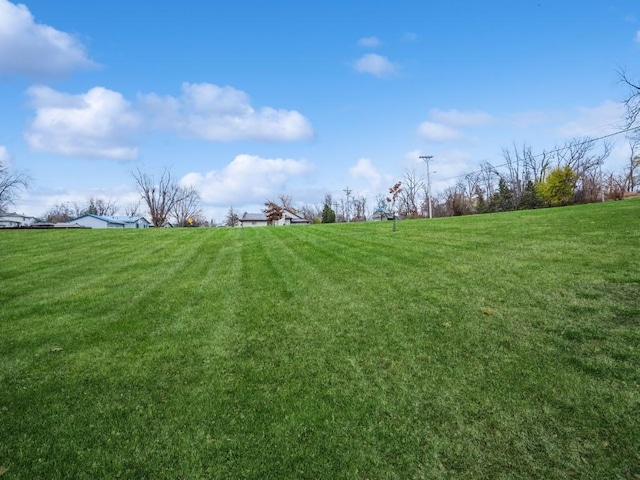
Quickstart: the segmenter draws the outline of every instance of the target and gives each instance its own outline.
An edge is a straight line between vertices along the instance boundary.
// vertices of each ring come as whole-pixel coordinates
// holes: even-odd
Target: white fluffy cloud
[[[428,140],[436,142],[447,142],[465,140],[465,135],[457,128],[468,127],[475,127],[487,125],[492,123],[496,120],[490,114],[479,111],[475,111],[465,112],[454,109],[446,111],[435,109],[429,111],[428,120],[423,122],[418,126],[417,131],[418,135]]]
[[[391,75],[397,72],[397,66],[391,62],[386,57],[376,54],[370,53],[364,55],[355,62],[354,67],[358,72],[371,74],[378,77],[383,77]]]
[[[36,151],[55,153],[64,155],[109,158],[122,160],[135,159],[138,154],[131,135],[140,126],[140,118],[132,109],[129,103],[119,93],[100,87],[96,87],[83,94],[73,95],[59,92],[47,87],[39,86],[30,88],[27,92],[35,109],[35,115],[25,134],[25,138],[29,146]]]
[[[370,159],[366,158],[360,158],[354,166],[349,169],[349,173],[351,177],[357,180],[359,179],[364,180],[371,190],[375,191],[380,187],[383,177],[383,176],[372,163]]]
[[[377,37],[373,36],[372,37],[368,37],[362,38],[358,41],[358,45],[362,47],[373,48],[380,46],[381,44],[380,40]]]
[[[354,182],[353,189],[355,196],[359,196],[372,197],[380,193],[386,192],[387,184],[391,185],[393,182],[392,178],[387,175],[383,175],[373,164],[371,160],[367,158],[360,158],[356,164],[349,169],[349,174]]]
[[[84,46],[75,38],[50,26],[36,23],[28,8],[21,4],[14,4],[6,0],[0,0],[0,75],[53,76],[66,74],[79,69],[91,68],[97,66],[87,56]]]
[[[193,84],[183,83],[181,97],[161,96],[155,94],[139,95],[139,106],[149,117],[155,128],[175,131],[185,137],[197,138],[214,141],[251,140],[282,141],[292,141],[313,138],[313,130],[308,120],[296,110],[285,110],[266,107],[256,110],[250,104],[248,95],[244,92],[228,86],[222,87],[208,83]]]
[[[252,155],[242,154],[235,157],[233,161],[220,171],[211,171],[204,174],[195,172],[185,175],[180,182],[183,186],[193,186],[198,189],[204,202],[211,206],[227,207],[231,205],[238,206],[254,203],[262,203],[268,198],[274,198],[279,194],[284,192],[288,181],[308,173],[312,170],[313,166],[304,160],[284,159],[267,159]]]
[[[139,95],[137,105],[133,105],[119,93],[102,87],[95,87],[85,93],[76,95],[59,92],[44,86],[31,87],[27,92],[35,111],[35,115],[25,134],[26,141],[33,150],[72,156],[101,157],[124,160],[137,158],[138,151],[134,137],[141,131],[166,130],[175,132],[185,137],[217,141],[243,140],[292,141],[313,137],[313,131],[307,119],[296,111],[278,110],[267,107],[257,111],[252,108],[246,93],[231,87],[221,87],[211,84],[186,84],[181,97],[159,96],[155,94]]]

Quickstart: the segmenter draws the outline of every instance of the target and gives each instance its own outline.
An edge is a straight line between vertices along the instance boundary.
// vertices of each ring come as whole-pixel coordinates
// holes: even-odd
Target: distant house
[[[152,224],[144,217],[139,217],[115,216],[114,219],[118,221],[122,221],[125,225],[125,228],[149,228]]]
[[[86,214],[69,222],[78,225],[89,228],[147,228],[150,226],[150,222],[143,217],[109,217],[90,214]]]
[[[31,226],[37,222],[36,218],[28,216],[15,213],[4,213],[0,212],[0,228],[14,228]]]
[[[270,223],[264,213],[247,213],[246,211],[240,219],[240,227],[256,227],[272,225],[278,226],[307,224],[310,222],[296,213],[288,209],[283,209],[283,215],[281,219],[274,222]]]
[[[378,207],[374,212],[371,217],[371,221],[376,221],[393,220],[394,215],[390,212],[385,211],[382,207]]]
[[[268,225],[268,219],[264,213],[249,213],[245,212],[239,221],[241,227],[259,227]]]

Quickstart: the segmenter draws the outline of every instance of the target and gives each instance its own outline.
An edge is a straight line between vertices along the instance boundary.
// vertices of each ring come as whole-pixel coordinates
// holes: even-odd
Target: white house
[[[90,214],[86,214],[73,220],[69,223],[73,223],[90,228],[149,228],[150,222],[143,217],[109,217]]]
[[[121,221],[125,224],[125,228],[149,228],[152,224],[144,217],[134,217],[120,216],[111,217],[116,220]]]
[[[36,218],[15,213],[4,213],[0,212],[0,228],[24,227],[33,225],[37,222]]]
[[[241,227],[260,227],[268,225],[268,221],[266,215],[263,213],[249,213],[245,212],[239,221]]]
[[[283,215],[281,219],[270,223],[264,213],[247,213],[246,211],[240,219],[240,227],[256,227],[272,225],[279,226],[308,224],[309,221],[289,209],[283,209]]]

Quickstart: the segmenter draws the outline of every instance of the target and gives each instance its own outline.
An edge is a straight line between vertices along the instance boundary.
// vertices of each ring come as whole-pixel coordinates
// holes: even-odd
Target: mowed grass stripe
[[[128,466],[146,458],[154,458],[153,453],[164,448],[163,458],[156,458],[160,471],[166,471],[166,451],[179,444],[182,437],[174,433],[180,429],[181,416],[188,417],[184,404],[193,406],[198,413],[201,407],[198,398],[211,371],[218,372],[218,361],[230,325],[212,321],[206,329],[207,320],[200,315],[186,315],[177,307],[167,316],[167,304],[158,307],[158,303],[193,304],[193,284],[185,285],[184,281],[197,277],[207,290],[213,285],[210,298],[222,300],[227,306],[227,320],[234,318],[229,304],[230,297],[221,294],[240,271],[236,268],[224,269],[224,263],[234,258],[214,249],[202,247],[206,237],[200,237],[201,242],[185,242],[193,251],[178,248],[169,256],[159,257],[158,262],[170,262],[162,277],[156,279],[154,272],[129,279],[126,286],[115,290],[104,302],[115,305],[107,320],[117,321],[121,328],[104,328],[95,345],[68,339],[63,349],[54,356],[48,373],[38,380],[38,390],[27,392],[23,403],[25,419],[34,419],[50,402],[64,408],[60,413],[52,412],[51,421],[40,421],[36,434],[47,435],[56,430],[55,418],[66,418],[67,424],[86,431],[80,442],[67,432],[58,432],[58,443],[65,446],[61,451],[52,444],[48,454],[57,459],[48,475],[65,477],[69,472],[69,452],[76,452],[73,462],[93,460],[97,470],[109,465],[118,471],[128,472]],[[141,323],[126,301],[113,302],[133,287],[139,287],[135,304],[143,304],[155,314]],[[149,438],[144,425],[149,421],[159,421],[163,418],[170,420],[158,425],[157,437]],[[192,464],[193,459],[176,451],[177,465]],[[70,388],[65,379],[75,375],[82,377],[82,383]],[[198,328],[184,323],[191,318],[197,321]],[[194,268],[198,269],[196,277],[183,273]],[[225,279],[225,283],[212,281],[212,277]],[[193,439],[190,432],[185,440],[190,444]],[[154,316],[161,312],[165,313],[160,319]],[[208,399],[211,392],[207,390],[204,399]],[[94,448],[81,447],[91,443]],[[30,438],[23,439],[28,446]],[[211,317],[217,316],[214,308]],[[134,407],[126,406],[133,401]]]

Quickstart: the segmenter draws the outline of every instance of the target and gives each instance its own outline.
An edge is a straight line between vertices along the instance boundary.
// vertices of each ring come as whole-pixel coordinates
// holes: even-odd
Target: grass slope
[[[393,234],[390,223],[333,225],[288,228],[95,231],[0,231],[0,472],[7,478],[331,478],[640,478],[640,200],[623,202],[447,219],[404,221]]]

